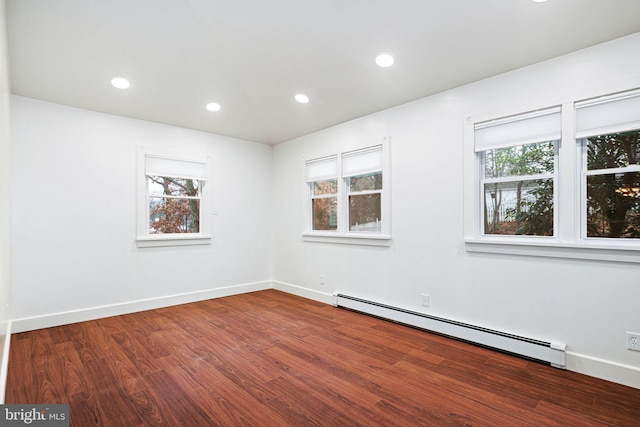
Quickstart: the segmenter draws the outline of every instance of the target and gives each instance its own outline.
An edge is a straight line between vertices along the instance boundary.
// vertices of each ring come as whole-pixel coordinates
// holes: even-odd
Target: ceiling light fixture
[[[309,102],[310,100],[308,96],[300,93],[300,94],[295,95],[295,100],[300,103],[305,104]]]
[[[546,0],[531,0],[532,2],[537,3],[542,3],[548,1]]]
[[[215,112],[220,110],[221,109],[221,105],[217,103],[213,102],[206,104],[206,109],[209,111]]]
[[[394,63],[394,59],[391,55],[387,54],[381,54],[376,57],[375,61],[378,66],[385,68],[392,66]]]
[[[120,77],[116,77],[111,80],[112,87],[113,86],[119,89],[126,89],[130,87],[130,82],[126,78]]]

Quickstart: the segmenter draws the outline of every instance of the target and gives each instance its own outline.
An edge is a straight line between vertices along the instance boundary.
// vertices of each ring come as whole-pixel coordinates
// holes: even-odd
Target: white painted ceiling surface
[[[396,105],[640,31],[640,0],[550,0],[545,3],[519,0],[6,0],[11,85],[14,94],[106,113],[180,126],[267,144],[275,144]],[[379,68],[373,60],[382,51],[394,55],[395,65],[389,68]],[[132,81],[128,90],[113,89],[109,81],[119,75]],[[295,102],[294,95],[301,92],[311,97],[308,105]],[[205,110],[207,102],[218,102],[223,108],[216,113]]]

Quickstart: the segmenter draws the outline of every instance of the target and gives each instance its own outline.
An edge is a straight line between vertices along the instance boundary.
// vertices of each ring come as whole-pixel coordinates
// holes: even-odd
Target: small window
[[[382,232],[383,163],[382,146],[375,146],[342,154],[342,175],[345,181],[348,215],[348,232],[361,232],[378,233]]]
[[[201,206],[200,193],[201,181],[196,179],[186,179],[174,177],[158,176],[147,176],[149,199],[149,234],[190,233],[200,233],[200,210]]]
[[[311,206],[311,220],[312,230],[319,231],[332,231],[337,230],[338,224],[338,193],[337,170],[337,156],[330,156],[330,157],[318,159],[307,162],[306,166],[307,172],[307,182],[309,186]]]
[[[312,184],[312,220],[313,230],[337,230],[337,179],[314,181]]]
[[[388,165],[385,170],[386,143],[357,150],[340,153],[336,155],[307,161],[308,208],[309,218],[305,240],[310,241],[328,241],[342,243],[388,245],[389,237],[390,210],[388,192]]]
[[[203,156],[196,159],[148,152],[141,146],[139,155],[140,161],[138,216],[138,246],[156,246],[206,244],[210,242],[209,226],[203,213],[207,206],[205,189],[207,184],[208,168],[208,158]]]
[[[349,224],[349,231],[364,232],[381,232],[382,204],[382,172],[375,172],[369,174],[353,176],[348,178],[347,185],[348,190]]]

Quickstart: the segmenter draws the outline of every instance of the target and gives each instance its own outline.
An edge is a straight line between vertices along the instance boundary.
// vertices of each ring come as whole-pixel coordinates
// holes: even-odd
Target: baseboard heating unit
[[[559,368],[566,368],[566,348],[565,344],[547,342],[511,334],[486,328],[416,312],[338,293],[334,295],[334,305],[340,307],[349,309],[425,330],[483,346],[535,360],[548,363],[552,366]]]

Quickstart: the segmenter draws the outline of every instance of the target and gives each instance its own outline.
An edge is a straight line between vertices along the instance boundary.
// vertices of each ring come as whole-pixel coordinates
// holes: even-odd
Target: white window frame
[[[475,161],[479,176],[477,187],[479,205],[476,212],[480,214],[476,232],[482,239],[499,241],[531,242],[552,240],[557,238],[558,214],[557,206],[558,202],[558,149],[562,134],[561,119],[562,109],[560,105],[496,119],[473,123],[473,143],[476,156]],[[554,203],[553,236],[506,235],[490,234],[485,234],[484,223],[485,184],[532,180],[536,179],[551,179],[554,183],[553,205]],[[495,178],[485,178],[485,162],[486,152],[490,150],[514,147],[548,141],[554,141],[554,172],[550,174],[512,176]]]
[[[624,246],[640,246],[640,239],[620,239],[600,237],[587,237],[587,176],[634,172],[640,172],[640,165],[630,165],[626,167],[595,170],[587,170],[587,141],[588,137],[636,130],[640,129],[640,90],[633,90],[581,101],[575,103],[576,115],[576,132],[575,136],[580,154],[580,217],[581,221],[580,240],[586,244],[592,244]]]
[[[310,160],[306,162],[306,180],[309,192],[308,196],[311,210],[313,209],[313,201],[320,199],[336,198],[336,222],[338,222],[338,213],[340,209],[339,189],[338,168],[338,155],[331,156]],[[329,181],[331,180],[336,181],[336,192],[327,194],[315,195],[314,190],[315,183]],[[309,229],[313,229],[312,211],[310,217]],[[315,230],[313,231],[332,232],[336,230]]]
[[[200,156],[154,148],[139,146],[138,150],[136,230],[137,228],[136,246],[141,248],[152,247],[202,245],[211,244],[210,191],[210,157],[205,155]],[[153,234],[149,233],[149,202],[148,175],[156,175],[182,178],[197,179],[199,183],[200,197],[199,233],[189,233]]]
[[[580,107],[581,103],[598,102],[591,99],[598,95],[589,94],[571,99],[559,99],[555,105],[561,105],[561,138],[557,150],[556,167],[554,171],[557,176],[554,186],[556,197],[554,201],[554,211],[556,218],[554,229],[555,237],[483,235],[480,186],[482,166],[481,157],[477,153],[475,137],[476,126],[480,123],[520,114],[521,112],[508,111],[500,113],[485,113],[467,117],[464,123],[464,241],[466,251],[482,253],[587,260],[632,263],[640,263],[640,241],[636,239],[619,239],[585,238],[586,178],[584,171],[584,145],[581,140],[584,136],[580,132],[580,117],[576,117],[576,106]],[[546,105],[532,104],[526,111],[544,110],[555,103],[550,103]],[[615,127],[602,126],[598,128],[601,134],[608,130],[617,131]],[[607,95],[599,98],[604,101],[611,96]]]
[[[390,137],[385,137],[381,143],[364,146],[309,159],[305,163],[307,170],[310,164],[328,159],[336,159],[336,169],[335,174],[338,186],[337,197],[337,230],[313,230],[312,211],[312,181],[307,177],[305,184],[305,230],[302,234],[303,241],[309,242],[333,243],[378,246],[391,246],[391,213],[390,168],[389,153]],[[352,231],[348,230],[349,214],[349,190],[348,185],[350,176],[359,176],[359,172],[368,173],[375,171],[382,171],[382,189],[373,191],[381,193],[381,219],[379,232]],[[381,165],[369,167],[365,164],[364,169],[343,175],[345,169],[344,160],[376,151],[378,146],[381,158]],[[315,181],[329,179],[329,174],[323,178]]]

